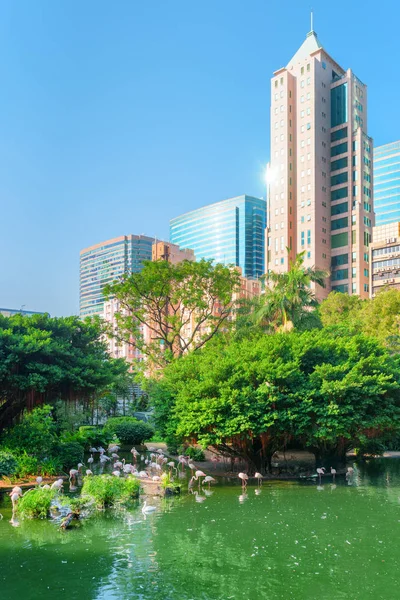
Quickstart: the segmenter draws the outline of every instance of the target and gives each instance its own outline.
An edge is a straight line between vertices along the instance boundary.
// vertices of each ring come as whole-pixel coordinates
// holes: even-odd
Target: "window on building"
[[[334,220],[331,221],[331,229],[332,231],[343,228],[348,227],[348,217],[344,217]]]
[[[348,269],[340,269],[336,271],[333,271],[331,274],[331,280],[333,281],[337,281],[341,280],[348,279],[349,274]]]
[[[310,245],[311,243],[311,230],[307,230],[307,245]]]
[[[340,140],[348,137],[348,129],[349,128],[345,127],[343,128],[331,133],[331,142],[339,141]]]
[[[305,244],[305,233],[303,230],[301,233],[301,246],[304,246]]]
[[[331,207],[331,215],[333,216],[348,212],[348,202],[344,202],[339,204],[333,205]]]
[[[341,254],[336,256],[333,256],[331,260],[331,266],[334,267],[342,265],[347,265],[348,263],[348,255],[346,252],[345,254]]]
[[[305,219],[305,217],[303,216],[301,216],[301,223],[304,223]]]
[[[336,87],[331,89],[331,128],[335,127],[347,122],[348,118],[347,111],[347,82]]]
[[[346,170],[346,172],[331,176],[331,186],[333,186],[348,182],[348,173]]]
[[[304,67],[301,67],[301,75],[305,74],[304,73]]]
[[[331,148],[331,157],[337,156],[344,153],[347,153],[348,149],[348,143],[346,142],[344,142],[332,147]]]
[[[343,157],[343,158],[336,160],[332,161],[331,164],[331,172],[347,168],[348,164],[348,159],[347,157]]]
[[[332,249],[348,245],[348,231],[337,234],[331,236],[331,247]]]

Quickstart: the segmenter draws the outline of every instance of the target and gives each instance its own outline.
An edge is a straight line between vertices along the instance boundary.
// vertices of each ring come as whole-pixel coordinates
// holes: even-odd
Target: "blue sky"
[[[114,2],[99,0],[0,0],[0,306],[49,311],[53,315],[73,314],[78,312],[79,249],[122,234],[142,233],[168,239],[169,219],[193,208],[243,193],[265,198],[263,171],[269,156],[269,81],[273,71],[286,64],[309,30],[310,1],[290,0],[285,2],[229,0],[118,0]],[[396,71],[399,61],[398,37],[399,5],[394,1],[356,3],[340,0],[330,3],[314,0],[314,27],[327,51],[345,68],[351,66],[359,78],[369,85],[369,132],[380,145],[400,138],[398,107],[400,80]],[[287,20],[290,5],[293,19]]]

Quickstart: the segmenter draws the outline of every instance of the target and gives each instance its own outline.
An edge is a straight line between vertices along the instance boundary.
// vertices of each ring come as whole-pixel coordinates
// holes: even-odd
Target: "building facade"
[[[376,225],[379,226],[391,223],[396,223],[400,221],[400,141],[391,143],[374,148],[374,206],[376,217]]]
[[[383,289],[391,288],[400,289],[400,222],[395,222],[377,226],[373,228],[373,240],[370,246],[370,269],[371,273],[370,280],[371,296],[375,297],[377,293]]]
[[[242,194],[241,196],[214,203],[192,211],[170,220],[170,241],[182,248],[192,248],[197,259],[212,259],[217,263],[241,267],[244,276],[256,278],[262,276],[265,271],[265,242],[264,235],[266,223],[266,201]]]
[[[19,309],[14,309],[0,308],[0,314],[6,317],[10,317],[16,315],[16,314],[20,314],[24,316],[42,315],[47,313],[26,310],[22,307]]]
[[[153,243],[152,250],[152,260],[155,261],[160,260],[164,260],[173,264],[176,264],[185,260],[195,261],[194,251],[190,249],[182,249],[177,245],[169,242],[157,241]]]
[[[103,290],[105,286],[121,277],[122,275],[140,271],[145,260],[152,260],[152,246],[155,239],[142,235],[130,235],[114,238],[94,245],[84,249],[80,252],[80,317],[103,315],[104,303]]]
[[[316,288],[317,298],[322,299],[332,290],[356,294],[364,298],[369,297],[369,245],[374,223],[372,165],[372,141],[367,134],[367,87],[349,70],[344,70],[322,47],[315,32],[311,31],[302,45],[287,65],[274,73],[271,83],[271,149],[268,169],[267,248],[267,269],[282,272],[286,271],[297,253],[305,251],[305,267],[315,266],[330,273],[326,288]]]

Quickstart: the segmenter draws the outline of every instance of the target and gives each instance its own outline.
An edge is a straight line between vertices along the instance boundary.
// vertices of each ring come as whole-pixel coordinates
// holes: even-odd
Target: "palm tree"
[[[297,254],[293,262],[289,258],[289,271],[282,273],[278,273],[271,271],[265,276],[267,287],[259,308],[255,313],[255,319],[257,323],[262,325],[268,329],[276,330],[289,331],[310,315],[310,310],[318,305],[314,292],[310,288],[310,283],[315,283],[325,288],[325,280],[328,275],[325,271],[319,270],[314,267],[304,267],[304,251]]]

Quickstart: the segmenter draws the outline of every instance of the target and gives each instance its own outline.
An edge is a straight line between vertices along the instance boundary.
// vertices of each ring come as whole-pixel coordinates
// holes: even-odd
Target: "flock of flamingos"
[[[191,469],[191,476],[189,483],[189,491],[195,495],[198,502],[204,501],[206,496],[210,494],[210,484],[216,482],[215,478],[198,469],[189,457],[180,454],[177,461],[171,460],[165,455],[162,449],[150,448],[146,454],[141,454],[133,447],[130,451],[132,455],[132,463],[127,463],[125,458],[121,459],[118,453],[121,448],[117,445],[109,445],[107,454],[105,449],[101,446],[97,448],[93,447],[89,449],[90,456],[87,460],[86,477],[94,476],[93,470],[95,463],[94,454],[99,456],[96,466],[98,472],[103,473],[106,466],[110,464],[112,468],[111,475],[116,477],[127,476],[133,476],[145,481],[159,482],[168,478],[172,482],[175,477],[186,477],[185,468]],[[70,491],[76,491],[78,482],[83,474],[84,463],[79,463],[76,468],[70,469],[69,474]],[[46,484],[42,486],[43,477],[36,477],[36,484],[46,489],[51,489],[61,492],[65,481],[60,477],[50,485]],[[10,494],[14,514],[19,500],[23,494],[21,487],[15,486]],[[243,493],[246,492],[249,476],[243,472],[239,472],[238,477],[241,481]],[[143,514],[154,512],[157,508],[144,502],[142,509]],[[257,471],[253,477],[257,480],[258,492],[263,480],[263,475]],[[345,475],[349,485],[354,474],[354,469],[349,467]],[[321,467],[316,469],[320,485],[322,476],[326,475],[325,468]],[[336,470],[331,467],[330,472],[335,483]],[[201,486],[203,486],[204,496],[200,494]],[[194,489],[197,483],[199,492]]]

